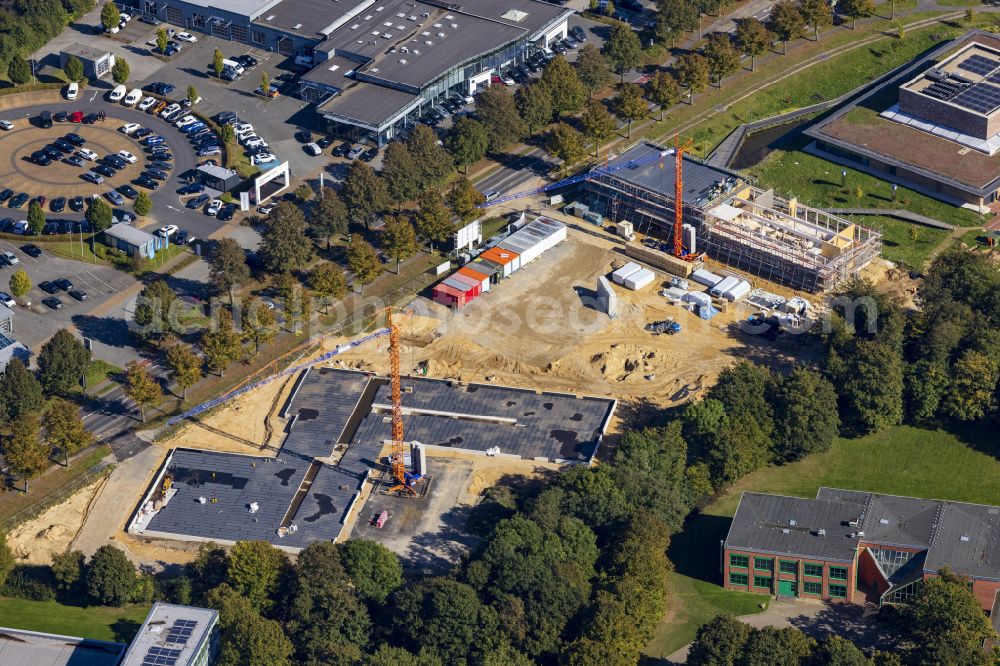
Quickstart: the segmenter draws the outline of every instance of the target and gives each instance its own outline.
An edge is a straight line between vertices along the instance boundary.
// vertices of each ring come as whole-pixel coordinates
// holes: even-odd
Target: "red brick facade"
[[[778,596],[793,596],[835,602],[853,602],[856,594],[855,576],[856,563],[826,560],[815,558],[804,558],[790,555],[782,556],[727,549],[723,555],[723,580],[724,588]],[[831,578],[831,568],[835,574],[843,575],[843,578]],[[757,585],[765,579],[769,579],[767,585]],[[739,566],[743,561],[746,557],[746,567]],[[744,576],[747,584],[741,584]]]

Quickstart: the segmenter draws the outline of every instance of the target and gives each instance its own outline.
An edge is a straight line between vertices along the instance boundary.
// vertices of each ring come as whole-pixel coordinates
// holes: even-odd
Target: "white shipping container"
[[[636,262],[630,262],[615,271],[611,275],[613,282],[620,285],[624,284],[624,280],[629,276],[643,269]]]
[[[749,282],[745,280],[741,280],[738,284],[726,292],[722,295],[729,301],[736,301],[744,297],[751,289]]]
[[[739,283],[739,279],[732,276],[730,276],[725,278],[709,290],[712,297],[720,297]]]
[[[648,269],[641,269],[641,270],[632,274],[625,278],[623,285],[627,288],[635,291],[645,287],[652,283],[655,279],[655,274]]]
[[[706,292],[689,292],[683,296],[683,300],[686,302],[692,303],[699,306],[711,306],[711,298]]]
[[[713,287],[717,284],[722,281],[722,278],[704,269],[700,268],[693,271],[690,277],[694,281],[709,287]]]

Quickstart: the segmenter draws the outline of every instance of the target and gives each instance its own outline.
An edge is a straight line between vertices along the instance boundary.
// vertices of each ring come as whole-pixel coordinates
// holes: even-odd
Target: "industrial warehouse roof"
[[[676,174],[674,154],[667,154],[661,160],[651,159],[658,153],[664,153],[664,148],[648,143],[640,143],[609,162],[608,169],[620,167],[607,177],[619,179],[637,186],[673,197],[675,174]],[[716,184],[731,179],[733,183],[738,178],[737,174],[712,166],[684,154],[683,163],[684,202],[688,204],[706,203],[710,192]],[[639,164],[627,166],[630,161],[640,161]]]
[[[265,10],[255,12],[253,24],[304,36],[313,36],[321,38],[337,27],[340,22],[348,20],[351,14],[365,5],[359,0],[352,2],[345,2],[326,0],[281,0]]]
[[[355,83],[316,108],[319,112],[377,127],[399,113],[418,103],[420,98],[414,94],[361,82]]]
[[[40,666],[116,666],[125,648],[123,644],[26,631],[0,627],[0,664]]]
[[[66,45],[60,52],[70,55],[73,55],[84,60],[96,61],[110,54],[108,50],[96,48],[92,46],[76,43]]]
[[[547,27],[561,17],[571,15],[572,11],[556,5],[535,0],[504,0],[499,2],[495,0],[465,0],[459,3],[462,12],[514,25],[527,30],[532,34]]]
[[[391,431],[386,403],[390,401],[388,380],[359,372],[333,369],[312,369],[301,376],[282,414],[295,418],[276,458],[177,448],[166,461],[164,473],[170,475],[176,494],[138,529],[141,533],[221,541],[262,539],[289,548],[301,548],[313,541],[337,538],[348,513]],[[481,452],[499,446],[500,452],[529,458],[588,460],[593,454],[616,404],[613,400],[546,393],[488,385],[468,385],[423,378],[403,378],[407,441]],[[295,527],[279,538],[278,527]]]
[[[934,572],[946,566],[956,573],[977,578],[1000,579],[1000,507],[821,488],[815,500],[755,493],[744,493],[724,546],[729,549],[850,561],[859,543],[926,549],[925,571]],[[825,529],[825,536],[817,535],[818,529]]]

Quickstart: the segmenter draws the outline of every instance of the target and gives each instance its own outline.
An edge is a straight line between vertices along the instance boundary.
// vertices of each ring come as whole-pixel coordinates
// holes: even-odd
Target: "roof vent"
[[[413,15],[409,15],[408,17],[407,15],[407,19],[411,21],[415,21],[417,20],[417,16]]]
[[[392,27],[393,24],[392,21],[387,21],[382,24],[387,27]]]
[[[367,15],[362,19],[366,21],[370,21],[373,17],[372,15]]]
[[[857,534],[858,537],[863,537],[865,536],[865,532],[863,531],[858,531]]]
[[[458,27],[459,27],[457,23],[453,23],[449,26],[453,29],[458,29]]]
[[[790,519],[788,522],[789,526],[795,526],[797,525],[797,521],[793,519]]]
[[[395,15],[400,18],[405,18],[406,14],[404,12],[400,12]]]
[[[447,20],[451,20],[455,17],[453,15],[449,14],[445,16],[446,21]]]
[[[412,49],[414,50],[412,51],[414,55],[419,55],[420,53],[420,51],[416,49]]]
[[[437,37],[442,39],[446,37],[445,33],[441,32],[439,32],[438,34],[437,32]]]
[[[960,536],[960,541],[964,542],[968,542],[971,540],[970,539],[967,535],[964,535]]]
[[[404,46],[403,46],[401,47],[400,47],[399,51],[404,54],[409,52],[409,48]]]
[[[821,528],[817,530],[817,536],[825,536],[826,534],[826,530],[822,528]]]
[[[429,18],[430,16],[431,15],[427,12],[420,13],[422,18]]]
[[[398,62],[403,65],[407,64],[407,60],[405,59],[400,59]]]
[[[889,520],[885,518],[880,518],[879,521],[879,523],[883,525],[887,525],[889,524]]]
[[[380,12],[384,10],[384,6],[379,6],[376,8],[376,12]]]
[[[360,26],[359,24],[355,24],[351,26],[350,27],[351,30],[355,30],[359,28]]]
[[[433,26],[435,28],[441,28],[442,26],[442,24],[440,23],[434,23]]]
[[[790,532],[790,530],[786,528],[784,528],[781,530],[783,534],[789,534]]]
[[[850,526],[855,527],[859,525],[860,521],[856,519],[855,520],[851,520],[846,523]]]
[[[275,17],[275,15],[269,15],[265,20],[265,21],[269,22],[273,20]]]
[[[425,45],[430,46],[434,45],[432,44],[434,43],[430,40],[425,40]]]
[[[300,23],[298,23],[293,26],[294,31],[295,30],[298,30],[302,28],[302,24]]]
[[[392,38],[392,34],[388,33],[382,33],[382,37],[387,40]]]

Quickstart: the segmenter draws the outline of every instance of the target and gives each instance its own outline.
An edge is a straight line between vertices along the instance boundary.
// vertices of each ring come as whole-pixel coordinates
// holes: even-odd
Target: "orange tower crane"
[[[386,309],[389,338],[392,414],[391,421],[392,437],[390,459],[392,476],[397,483],[387,491],[391,493],[401,491],[409,495],[416,495],[415,490],[407,483],[404,456],[404,432],[402,415],[400,365],[399,332],[398,326],[393,323],[391,307]]]
[[[692,147],[693,142],[689,139],[686,144],[682,146],[680,140],[680,136],[678,133],[675,137],[675,208],[674,233],[674,256],[680,258],[684,258],[683,247],[683,235],[682,231],[683,221],[683,153]]]

